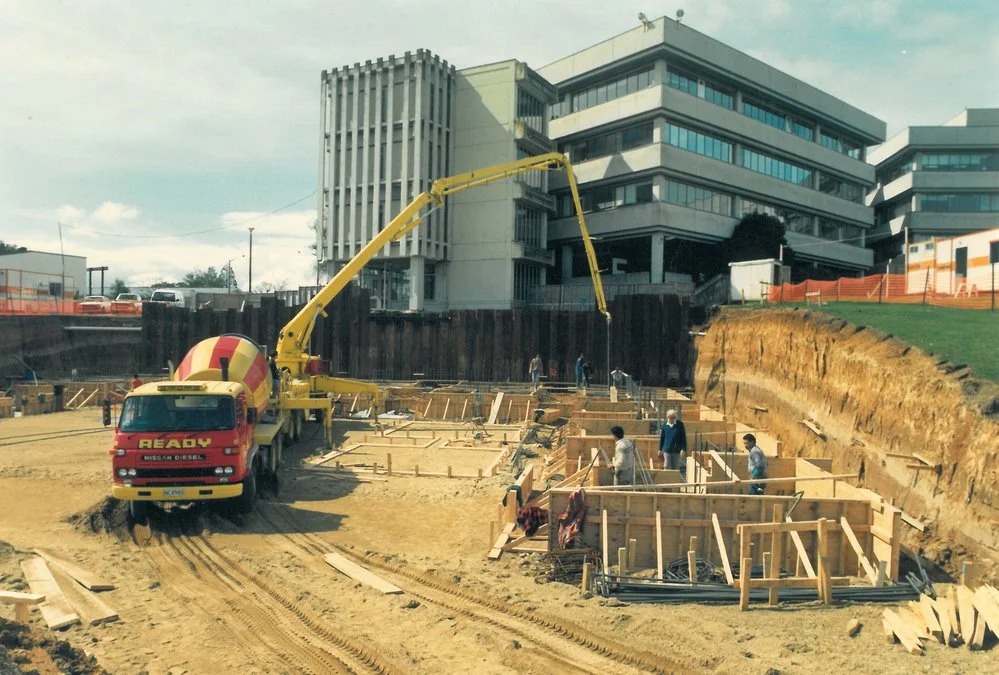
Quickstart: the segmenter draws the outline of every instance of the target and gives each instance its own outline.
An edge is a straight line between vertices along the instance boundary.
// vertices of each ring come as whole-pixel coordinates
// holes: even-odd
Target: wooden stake
[[[768,551],[764,551],[762,554],[762,564],[764,572],[764,577],[769,577],[771,570],[771,558],[772,554]]]
[[[628,563],[629,569],[636,569],[636,562],[637,543],[637,539],[632,538],[628,540]]]
[[[477,469],[477,477],[480,479],[484,478],[483,477],[483,471],[481,467]]]
[[[419,472],[419,467],[417,463],[415,466],[414,464],[414,475],[418,477],[420,475]]]
[[[448,478],[452,478],[453,477],[452,466],[448,465],[447,470],[447,476]]]
[[[619,547],[618,550],[618,560],[619,576],[625,576],[628,570],[627,565],[628,551],[627,547]]]
[[[888,564],[887,561],[878,561],[878,567],[877,576],[875,584],[876,587],[883,587],[886,582],[887,572],[887,568]]]
[[[392,455],[389,453],[387,453],[386,460],[386,472],[388,476],[392,476]],[[491,538],[490,545],[495,541],[495,538]]]
[[[462,408],[461,418],[459,419],[463,420],[465,419],[465,415],[468,402],[468,401],[467,397],[464,401]]]
[[[748,609],[750,597],[750,583],[752,563],[752,559],[748,557],[741,558],[740,573],[740,610],[744,611]]]
[[[491,520],[490,523],[488,546],[492,547],[496,539],[496,529],[497,523],[495,520]]]
[[[609,548],[608,517],[608,511],[604,508],[602,511],[602,519],[601,536],[602,546],[603,568],[605,575],[609,569]]]
[[[656,513],[656,543],[657,565],[657,578],[661,580],[664,578],[663,543],[662,540],[662,522],[661,513],[657,508]]]
[[[581,590],[585,591],[589,590],[591,574],[591,563],[585,562],[582,569],[582,575]]]
[[[442,419],[446,420],[450,402],[451,399],[447,397],[444,412],[442,416]]]
[[[689,580],[692,584],[697,582],[696,556],[697,552],[697,543],[698,539],[695,535],[690,538],[690,547],[687,554],[688,572]]]
[[[971,584],[969,583],[972,570],[972,564],[966,561],[962,562],[960,576],[960,585],[970,588]]]

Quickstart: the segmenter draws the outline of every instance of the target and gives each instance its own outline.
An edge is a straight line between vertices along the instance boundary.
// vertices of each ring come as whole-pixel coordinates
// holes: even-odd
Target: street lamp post
[[[248,287],[247,292],[252,294],[252,276],[253,268],[252,261],[253,239],[253,232],[255,228],[251,226],[247,229],[249,229],[249,262],[248,260],[249,272]]]

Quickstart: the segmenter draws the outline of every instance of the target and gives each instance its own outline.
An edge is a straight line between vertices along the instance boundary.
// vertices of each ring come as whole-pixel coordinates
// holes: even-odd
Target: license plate
[[[184,496],[185,492],[184,488],[164,488],[163,493],[165,497],[177,497]]]

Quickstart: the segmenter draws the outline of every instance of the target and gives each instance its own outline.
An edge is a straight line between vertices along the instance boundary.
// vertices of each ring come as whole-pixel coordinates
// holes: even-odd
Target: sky
[[[395,0],[336,1],[186,0],[0,0],[0,240],[46,251],[63,251],[87,257],[88,265],[108,265],[108,279],[122,278],[132,286],[179,279],[194,269],[222,268],[230,259],[241,288],[247,283],[250,226],[253,231],[253,283],[289,288],[315,282],[313,255],[319,128],[320,71],[425,47],[460,68],[513,58],[537,68],[638,25],[639,11],[653,18],[684,9],[684,24],[760,59],[886,121],[889,138],[906,126],[941,124],[965,108],[999,106],[999,4],[993,0],[930,1],[920,0],[699,0],[666,4],[628,0],[479,0],[475,2]]]

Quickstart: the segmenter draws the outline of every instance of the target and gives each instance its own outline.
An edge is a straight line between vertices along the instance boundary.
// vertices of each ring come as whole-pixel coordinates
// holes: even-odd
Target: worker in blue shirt
[[[660,432],[660,458],[663,462],[664,469],[679,470],[681,483],[686,481],[686,458],[687,442],[684,424],[678,418],[676,409],[669,409],[666,414],[666,423],[662,425]]]

